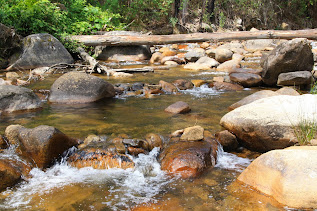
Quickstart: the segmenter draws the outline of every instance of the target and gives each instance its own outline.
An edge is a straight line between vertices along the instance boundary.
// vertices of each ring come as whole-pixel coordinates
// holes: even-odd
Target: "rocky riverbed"
[[[285,154],[295,154],[296,163],[304,162],[309,153],[314,152],[315,147],[281,149],[299,143],[295,128],[303,120],[315,123],[316,110],[314,106],[317,96],[305,94],[313,79],[316,56],[316,44],[304,39],[284,40],[257,40],[240,42],[185,44],[136,48],[139,50],[123,50],[112,48],[110,52],[103,48],[98,51],[114,54],[105,56],[113,60],[100,62],[112,70],[110,76],[96,73],[87,74],[82,62],[66,68],[56,67],[41,67],[39,58],[34,64],[27,63],[27,68],[33,67],[31,72],[23,70],[23,60],[32,53],[37,59],[41,48],[33,39],[42,35],[35,35],[27,38],[29,45],[23,48],[33,48],[20,56],[16,64],[1,72],[0,98],[1,102],[1,137],[0,170],[2,174],[0,205],[2,209],[47,209],[100,210],[104,209],[119,210],[146,210],[150,209],[169,210],[279,209],[296,208],[316,208],[315,189],[298,182],[290,187],[290,180],[296,172]],[[119,73],[115,69],[133,69],[147,66],[153,68],[155,72]],[[307,163],[309,172],[302,170],[298,177],[313,178],[316,173],[313,160]],[[282,186],[288,193],[279,191],[274,181],[281,181],[278,187]],[[298,190],[307,200],[296,200]],[[314,140],[309,140],[305,145],[314,145]],[[258,168],[264,172],[257,176]],[[45,34],[42,45],[48,40]],[[267,197],[257,191],[273,197]],[[58,59],[56,52],[53,59]]]

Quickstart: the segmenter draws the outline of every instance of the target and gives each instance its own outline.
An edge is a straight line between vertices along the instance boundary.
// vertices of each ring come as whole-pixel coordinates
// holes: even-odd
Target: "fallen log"
[[[158,45],[162,44],[183,43],[201,42],[208,41],[214,42],[221,41],[239,40],[262,39],[286,39],[301,38],[305,38],[313,40],[317,40],[317,29],[309,29],[305,30],[274,30],[256,31],[252,32],[248,31],[231,32],[219,33],[202,33],[184,34],[162,35],[140,35],[136,36],[126,35],[118,35],[114,36],[108,35],[80,35],[72,36],[71,39],[76,40],[88,46],[97,46],[101,45],[116,46],[141,45]]]
[[[90,64],[90,66],[91,72],[106,73],[109,75],[108,68],[100,64],[92,57],[86,52],[85,51],[83,48],[79,47],[78,46],[77,50],[79,53],[82,59],[86,62]]]
[[[132,73],[139,72],[154,72],[154,68],[148,67],[144,67],[142,68],[128,68],[116,69],[112,69],[109,71],[118,72]]]

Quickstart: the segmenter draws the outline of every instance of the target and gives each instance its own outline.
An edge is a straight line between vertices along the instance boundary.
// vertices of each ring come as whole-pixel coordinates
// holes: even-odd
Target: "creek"
[[[132,159],[136,164],[136,168],[127,170],[117,169],[98,170],[91,167],[79,169],[68,166],[64,159],[45,171],[35,168],[30,172],[30,176],[23,182],[5,191],[0,194],[0,209],[9,210],[150,210],[154,209],[161,210],[272,210],[289,209],[280,205],[273,200],[236,182],[238,176],[258,154],[245,150],[235,154],[224,152],[219,148],[217,165],[213,168],[207,169],[199,178],[183,180],[177,177],[172,178],[161,170],[156,158],[159,152],[155,147],[147,156],[142,154]],[[175,94],[167,94],[157,95],[152,98],[146,98],[142,95],[133,96],[128,93],[110,99],[87,104],[73,105],[51,104],[46,102],[43,109],[31,112],[5,114],[1,117],[0,130],[2,135],[6,127],[13,124],[20,124],[26,127],[31,128],[41,125],[48,125],[56,127],[68,136],[83,139],[90,134],[103,135],[109,137],[114,137],[119,134],[127,134],[133,138],[143,138],[148,133],[157,133],[163,136],[168,142],[168,135],[174,131],[195,125],[200,125],[210,132],[215,133],[221,130],[219,123],[222,116],[228,112],[228,106],[262,88],[255,88],[234,92],[217,91],[204,85]],[[113,83],[132,84],[138,82],[153,84],[158,84],[159,80],[170,82],[180,79],[198,79],[209,80],[224,73],[205,71],[196,72],[185,70],[180,67],[175,67],[168,70],[157,70],[153,73],[137,73],[131,78],[114,79],[103,75],[95,75]],[[164,112],[166,107],[177,101],[183,101],[189,104],[192,110],[189,114],[175,115]],[[47,90],[61,74],[54,74],[44,80],[32,84],[27,87],[36,90]],[[245,67],[259,68],[259,58],[251,57],[241,64]],[[124,67],[142,67],[147,64],[123,63]],[[0,156],[14,156],[9,150]],[[153,209],[146,209],[147,205]]]

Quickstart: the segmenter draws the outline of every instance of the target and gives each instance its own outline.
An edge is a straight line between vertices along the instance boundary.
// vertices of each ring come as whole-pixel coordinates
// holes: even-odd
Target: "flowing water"
[[[159,152],[156,148],[147,155],[132,158],[136,164],[136,168],[126,170],[118,169],[98,170],[90,168],[77,169],[69,166],[63,160],[45,171],[35,168],[31,170],[29,177],[15,187],[8,189],[0,194],[0,209],[7,210],[154,210],[282,210],[286,209],[273,200],[242,185],[235,181],[237,177],[250,163],[259,154],[248,151],[233,154],[219,151],[217,165],[213,168],[207,169],[205,173],[198,178],[185,180],[175,177],[171,177],[161,170],[156,158]],[[94,103],[75,105],[50,104],[44,100],[44,109],[28,112],[7,114],[1,115],[0,131],[2,135],[6,127],[12,124],[20,124],[26,127],[35,127],[39,125],[49,125],[54,126],[69,136],[83,139],[90,134],[113,136],[124,133],[134,138],[142,138],[148,133],[158,133],[164,137],[176,130],[195,125],[200,125],[213,133],[221,130],[219,123],[222,116],[226,113],[229,105],[260,89],[246,89],[242,91],[234,92],[217,91],[204,85],[172,95],[165,94],[155,96],[149,99],[141,95],[132,96],[127,93],[110,100],[104,100]],[[156,84],[161,80],[171,82],[177,79],[198,79],[211,80],[213,76],[224,74],[212,71],[193,72],[177,67],[169,70],[158,70],[153,73],[139,73],[131,78],[117,79],[109,78],[105,75],[99,76],[114,84],[120,83],[129,84],[140,82]],[[188,103],[192,110],[189,114],[175,115],[164,112],[165,107],[180,100]],[[32,84],[28,87],[37,90],[47,90],[60,74],[56,74]],[[258,58],[248,60],[242,65],[258,67]],[[9,157],[15,155],[9,152],[1,155]],[[143,65],[128,65],[134,67]]]

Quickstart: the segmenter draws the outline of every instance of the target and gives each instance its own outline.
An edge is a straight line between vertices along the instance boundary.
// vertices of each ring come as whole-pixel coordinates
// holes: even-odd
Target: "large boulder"
[[[64,63],[71,64],[74,60],[70,54],[60,42],[56,38],[49,34],[43,33],[45,34],[35,34],[27,36],[23,40],[23,50],[17,60],[7,68],[8,70],[17,69],[19,70],[24,69],[34,69],[38,67],[42,67],[51,66],[55,64]]]
[[[8,64],[8,60],[10,56],[11,56],[15,53],[20,51],[22,40],[21,36],[20,36],[16,33],[14,29],[8,27],[0,23],[0,69],[5,68],[6,68]]]
[[[27,88],[10,85],[0,85],[0,113],[3,112],[10,112],[22,110],[33,109],[40,108],[42,103],[41,102],[41,101],[33,91]]]
[[[297,71],[295,72],[281,73],[278,77],[277,85],[291,86],[306,85],[311,85],[313,81],[313,76],[311,72],[309,71]]]
[[[77,144],[76,140],[68,137],[63,133],[54,127],[43,125],[30,129],[24,127],[20,125],[9,125],[5,131],[5,135],[11,145],[17,145],[17,153],[21,154],[21,156],[31,162],[39,168],[46,168],[50,166],[64,151]]]
[[[238,180],[267,195],[271,196],[280,203],[289,207],[289,208],[308,209],[317,209],[317,182],[316,178],[317,166],[317,146],[301,146],[299,147],[292,147],[281,150],[273,150],[262,155],[253,161],[242,173],[238,178]]]
[[[112,84],[109,83],[102,79],[95,76],[89,75],[84,73],[74,72],[70,72],[63,75],[55,81],[50,90],[50,94],[49,99],[50,102],[59,103],[85,103],[97,101],[101,99],[115,96],[115,90]]]
[[[277,84],[278,76],[282,73],[292,72],[299,71],[312,71],[314,63],[313,56],[310,45],[307,39],[298,38],[287,42],[285,42],[276,47],[270,54],[264,56],[262,65],[263,69],[262,76],[264,83],[271,86]]]
[[[279,93],[269,90],[261,90],[263,91],[259,91],[252,94],[231,105],[229,106],[229,110],[232,110],[244,105],[246,105],[260,99],[268,97],[280,95]]]
[[[295,96],[281,95],[261,99],[240,107],[228,113],[221,119],[220,124],[229,131],[236,135],[241,143],[248,148],[255,151],[263,152],[275,149],[281,149],[293,145],[299,141],[297,138],[295,131],[297,132],[297,127],[306,123],[315,122],[317,118],[317,107],[315,106],[317,102],[317,95],[306,94],[306,95]]]

